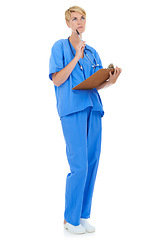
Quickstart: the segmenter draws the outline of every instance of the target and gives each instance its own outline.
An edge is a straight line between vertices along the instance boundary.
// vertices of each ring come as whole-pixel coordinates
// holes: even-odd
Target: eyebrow
[[[72,17],[71,19],[78,18],[76,17]],[[81,17],[85,17],[83,14]]]

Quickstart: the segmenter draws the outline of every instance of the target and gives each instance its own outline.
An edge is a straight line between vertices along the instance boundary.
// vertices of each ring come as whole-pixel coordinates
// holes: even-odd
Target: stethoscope
[[[99,64],[98,64],[96,59],[92,51],[85,46],[84,51],[84,52],[86,55],[86,56],[91,63],[93,68],[95,69],[95,68],[99,66]],[[90,51],[94,59],[95,63],[91,60],[86,52],[86,50]],[[71,51],[73,55],[74,56],[75,56],[73,52],[71,44],[69,40],[69,36],[68,38],[68,41]],[[83,68],[81,64],[80,65],[79,60],[78,62],[79,66],[82,71],[83,69]]]

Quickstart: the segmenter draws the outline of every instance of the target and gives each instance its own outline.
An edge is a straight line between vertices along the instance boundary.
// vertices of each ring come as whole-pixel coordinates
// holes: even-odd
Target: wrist
[[[74,57],[77,62],[78,62],[80,58],[76,55],[74,56],[76,57]]]

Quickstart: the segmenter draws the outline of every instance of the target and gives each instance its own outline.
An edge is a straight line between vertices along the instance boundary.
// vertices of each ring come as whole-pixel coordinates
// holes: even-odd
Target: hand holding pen
[[[78,60],[81,58],[85,57],[84,56],[85,41],[82,40],[78,31],[77,29],[76,31],[77,33],[81,41],[81,42],[78,43],[76,47],[76,56]]]

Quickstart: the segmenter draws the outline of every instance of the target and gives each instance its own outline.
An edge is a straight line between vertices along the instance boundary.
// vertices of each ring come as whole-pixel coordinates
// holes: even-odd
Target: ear
[[[69,22],[66,21],[67,26],[70,28],[70,26]]]

